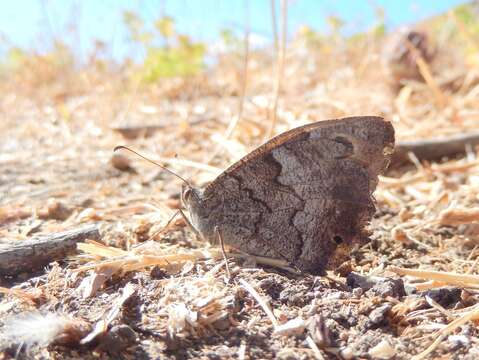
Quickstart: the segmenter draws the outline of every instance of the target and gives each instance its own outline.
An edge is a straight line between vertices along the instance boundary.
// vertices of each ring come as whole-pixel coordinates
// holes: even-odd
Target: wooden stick
[[[391,166],[400,166],[409,161],[408,154],[410,152],[414,153],[419,160],[436,160],[445,157],[451,156],[462,153],[465,153],[467,145],[475,146],[479,145],[479,131],[475,131],[469,133],[454,135],[448,137],[432,139],[412,141],[402,141],[397,144],[395,148],[395,152],[392,157]]]
[[[31,272],[37,270],[55,260],[63,259],[66,255],[76,252],[76,243],[89,239],[100,240],[100,234],[98,225],[87,225],[73,230],[45,235],[37,237],[17,243],[13,243],[5,248],[0,248],[0,275],[16,275],[22,272]]]

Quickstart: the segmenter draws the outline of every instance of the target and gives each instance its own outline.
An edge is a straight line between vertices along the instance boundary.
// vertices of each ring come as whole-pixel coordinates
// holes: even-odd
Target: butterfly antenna
[[[188,187],[192,188],[191,184],[186,180],[182,177],[165,166],[154,161],[129,148],[125,146],[121,145],[115,147],[113,151],[116,152],[117,150],[121,150],[121,149],[129,151],[144,159],[145,160],[158,166],[164,170],[178,178],[185,183]]]

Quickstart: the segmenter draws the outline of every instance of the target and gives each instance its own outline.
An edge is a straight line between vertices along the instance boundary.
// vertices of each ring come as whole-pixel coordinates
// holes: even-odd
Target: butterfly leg
[[[224,240],[222,235],[217,225],[214,229],[215,233],[215,234],[221,247],[221,251],[225,262],[226,270],[228,278],[229,279],[231,279],[231,274],[228,262],[228,259],[225,250],[224,244]]]
[[[178,210],[190,230],[195,234],[198,239],[199,237],[202,241],[206,242],[206,240],[200,233],[192,224],[188,218],[185,214],[182,209],[180,209]]]

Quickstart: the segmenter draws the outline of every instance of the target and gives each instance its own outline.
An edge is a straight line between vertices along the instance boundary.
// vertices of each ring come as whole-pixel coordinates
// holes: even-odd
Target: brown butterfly
[[[211,242],[217,242],[218,231],[226,244],[253,255],[282,259],[303,271],[320,274],[328,268],[334,268],[348,256],[352,247],[366,243],[367,235],[364,229],[374,213],[375,209],[372,195],[378,182],[378,176],[387,167],[394,145],[394,130],[391,124],[378,117],[363,116],[315,122],[280,134],[250,153],[230,167],[204,188],[194,188],[186,180],[182,193],[183,204],[188,211],[191,224],[201,236]]]

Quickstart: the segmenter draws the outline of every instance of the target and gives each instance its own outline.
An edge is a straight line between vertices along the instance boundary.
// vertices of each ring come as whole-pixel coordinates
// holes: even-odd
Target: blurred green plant
[[[455,15],[466,27],[472,34],[479,36],[479,18],[477,12],[479,9],[474,10],[471,4],[463,4],[456,7],[453,11]]]
[[[40,53],[34,50],[26,50],[19,47],[11,47],[7,52],[5,57],[0,65],[0,73],[16,73],[28,71],[33,72],[37,75],[36,77],[42,81],[54,80],[55,74],[60,74],[73,68],[75,64],[75,57],[71,49],[61,40],[54,41],[50,50]]]
[[[471,66],[479,66],[479,3],[471,2],[454,7],[446,13],[427,19],[424,23],[433,35],[433,38],[440,44],[447,44],[447,47],[454,48],[454,53],[460,52],[460,56],[464,58],[466,63]]]
[[[463,4],[456,7],[452,10],[452,14],[456,26],[461,38],[464,43],[466,62],[474,66],[479,65],[479,15],[478,17],[479,9],[479,4]]]
[[[326,18],[326,22],[331,30],[331,34],[332,38],[337,40],[342,38],[342,34],[341,32],[345,24],[345,22],[340,18],[336,16],[332,15],[331,15]]]
[[[154,82],[165,77],[188,76],[199,74],[203,70],[206,48],[203,43],[193,41],[186,35],[177,32],[174,20],[170,17],[165,16],[155,21],[153,31],[146,30],[143,20],[134,12],[128,11],[123,14],[123,20],[129,32],[130,38],[132,42],[138,44],[144,49],[145,55],[140,74],[143,79],[147,82]],[[162,41],[162,45],[158,45],[158,40]]]
[[[375,38],[380,38],[386,35],[386,16],[384,8],[378,5],[374,5],[374,10],[376,21],[370,32]]]
[[[226,28],[221,30],[220,31],[220,38],[224,46],[226,51],[232,51],[234,52],[243,51],[244,44],[244,40],[239,37],[235,34],[233,30]]]
[[[299,30],[298,33],[299,38],[303,39],[308,49],[312,50],[316,49],[317,50],[321,48],[324,44],[325,42],[324,36],[323,36],[318,32],[314,30],[310,27],[305,25],[302,25]]]

